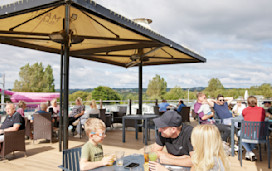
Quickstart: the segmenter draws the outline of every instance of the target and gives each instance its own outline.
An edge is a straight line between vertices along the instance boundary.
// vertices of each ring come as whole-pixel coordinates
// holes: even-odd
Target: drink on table
[[[107,166],[112,166],[115,160],[115,155],[106,154],[103,156],[107,157],[105,156],[111,156],[111,163],[106,165]]]
[[[149,161],[156,161],[158,157],[156,152],[150,152],[149,155]]]

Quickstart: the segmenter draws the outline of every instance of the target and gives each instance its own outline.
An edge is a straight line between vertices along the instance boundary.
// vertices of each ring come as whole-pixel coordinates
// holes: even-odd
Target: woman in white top
[[[81,120],[81,124],[77,124],[77,133],[78,133],[80,132],[80,128],[82,124],[83,126],[89,117],[94,117],[98,118],[99,116],[100,111],[97,109],[97,105],[95,100],[92,100],[90,104],[90,110],[87,111],[82,115]],[[77,134],[76,138],[77,137],[79,137],[79,134]]]
[[[247,108],[246,107],[244,103],[243,105],[241,100],[238,100],[236,105],[233,107],[232,112],[234,116],[235,117],[240,116],[238,117],[242,116],[242,113],[243,109]]]

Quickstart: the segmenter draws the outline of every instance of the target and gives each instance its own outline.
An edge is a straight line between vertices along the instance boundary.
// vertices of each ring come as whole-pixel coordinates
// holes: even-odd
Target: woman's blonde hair
[[[78,98],[74,101],[77,102],[79,102],[82,106],[82,99],[80,97],[76,97]]]
[[[97,105],[95,100],[92,100],[90,104],[92,107],[92,108],[97,109]]]
[[[226,154],[223,148],[223,143],[221,139],[220,133],[217,127],[213,125],[205,124],[207,125],[199,125],[194,128],[192,132],[191,139],[192,144],[194,148],[194,153],[192,157],[192,162],[195,169],[196,170],[200,170],[207,171],[213,168],[216,162],[214,158],[218,158],[217,162],[220,162],[219,161],[219,158],[222,162],[225,170],[229,170],[229,162],[227,158]],[[221,165],[218,163],[219,167]]]
[[[86,134],[87,135],[88,135],[92,132],[96,132],[99,129],[105,130],[106,128],[105,123],[101,120],[97,118],[90,118],[85,122],[84,126]]]
[[[54,103],[57,102],[57,99],[52,99],[51,102],[52,107]]]

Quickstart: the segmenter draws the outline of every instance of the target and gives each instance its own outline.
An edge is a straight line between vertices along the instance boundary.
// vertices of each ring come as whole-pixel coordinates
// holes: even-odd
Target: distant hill
[[[111,88],[113,89],[119,93],[138,93],[138,88]],[[85,89],[69,89],[69,93],[71,94],[77,91],[91,92],[94,88],[87,88]],[[189,88],[189,90],[191,92],[197,91],[201,91],[205,89],[205,87],[192,87],[194,88]],[[148,88],[143,88],[143,92],[145,93],[147,89]],[[167,88],[166,90],[167,92],[170,91],[171,88]],[[188,88],[182,88],[182,89],[187,91],[188,89]],[[56,89],[56,92],[59,92],[60,90],[61,89]]]

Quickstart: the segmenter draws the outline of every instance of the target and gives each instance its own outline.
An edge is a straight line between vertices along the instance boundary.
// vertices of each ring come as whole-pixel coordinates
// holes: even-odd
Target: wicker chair
[[[24,117],[25,121],[25,136],[31,137],[32,135],[31,130],[32,132],[31,128],[31,125],[30,120],[26,117]]]
[[[52,143],[52,137],[53,129],[52,124],[51,113],[42,113],[38,114],[33,114],[34,118],[33,123],[33,142],[34,144],[34,140],[41,139],[46,139],[50,140],[50,143]]]
[[[25,142],[25,130],[20,130],[18,131],[4,132],[4,142],[2,143],[1,152],[0,154],[3,158],[10,153],[16,151],[23,151],[25,154],[26,157]]]

